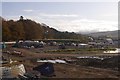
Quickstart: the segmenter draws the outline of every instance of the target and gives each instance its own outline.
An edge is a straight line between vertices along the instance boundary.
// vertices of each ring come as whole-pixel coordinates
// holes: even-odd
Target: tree
[[[11,33],[8,27],[8,23],[6,21],[2,21],[2,37],[3,41],[7,41],[11,40]]]
[[[22,21],[23,20],[23,16],[20,16],[20,20]]]

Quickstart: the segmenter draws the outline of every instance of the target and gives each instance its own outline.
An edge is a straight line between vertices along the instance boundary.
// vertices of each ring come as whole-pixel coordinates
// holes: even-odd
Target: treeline
[[[82,41],[80,42],[85,42],[89,40],[87,36],[82,36],[84,35],[77,34],[73,32],[72,33],[66,32],[62,32],[55,30],[57,29],[51,28],[48,26],[37,23],[34,21],[27,19],[25,19],[21,20],[21,19],[17,21],[11,20],[8,21],[4,19],[2,19],[2,40],[5,41],[9,41],[22,40],[26,40],[41,39],[79,39]]]

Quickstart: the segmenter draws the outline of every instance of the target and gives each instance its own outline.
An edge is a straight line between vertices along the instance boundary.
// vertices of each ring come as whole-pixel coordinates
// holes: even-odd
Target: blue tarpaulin
[[[42,74],[40,75],[48,76],[52,76],[50,75],[54,74],[54,68],[52,63],[47,63],[40,65],[32,69],[35,70],[36,70],[40,72]]]

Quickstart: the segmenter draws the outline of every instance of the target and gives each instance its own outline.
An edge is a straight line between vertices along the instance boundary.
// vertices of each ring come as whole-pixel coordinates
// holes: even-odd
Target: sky
[[[3,2],[118,2],[120,0],[0,0]]]
[[[20,16],[24,16],[25,19],[30,19],[35,21],[39,23],[44,23],[51,27],[56,29],[60,31],[77,32],[83,33],[94,32],[109,31],[118,30],[118,3],[116,2],[2,2],[2,17],[8,20],[10,19],[17,20],[18,20]]]

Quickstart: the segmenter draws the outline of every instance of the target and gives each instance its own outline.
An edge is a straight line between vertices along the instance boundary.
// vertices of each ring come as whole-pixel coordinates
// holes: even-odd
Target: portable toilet
[[[0,49],[2,49],[2,43],[0,43]]]
[[[5,42],[3,42],[2,45],[2,49],[6,48]]]

